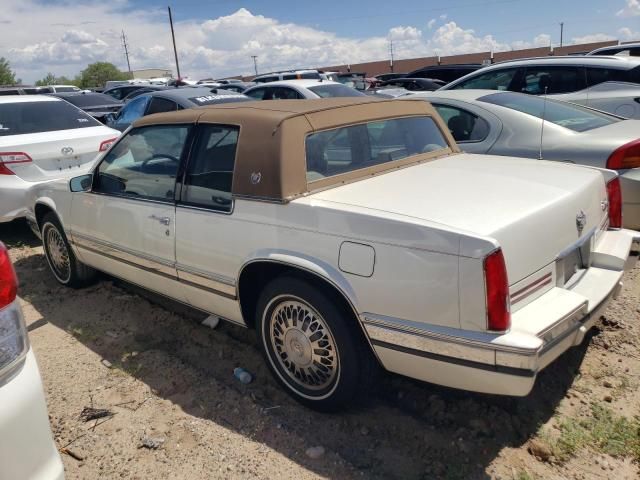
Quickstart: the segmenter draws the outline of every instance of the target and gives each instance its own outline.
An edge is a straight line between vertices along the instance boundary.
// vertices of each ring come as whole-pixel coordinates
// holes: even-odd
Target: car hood
[[[511,157],[467,154],[457,154],[313,194],[314,199],[369,209],[374,215],[397,214],[438,224],[480,236],[493,238],[499,243],[505,254],[510,281],[515,282],[553,261],[558,254],[577,241],[581,236],[601,227],[606,218],[601,202],[606,201],[606,190],[602,174],[598,170],[553,162],[519,159]],[[581,212],[586,214],[586,224],[580,233],[576,227],[576,217]]]

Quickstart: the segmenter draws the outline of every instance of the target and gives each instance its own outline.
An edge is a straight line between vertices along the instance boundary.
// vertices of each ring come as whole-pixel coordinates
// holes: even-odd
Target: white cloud
[[[443,14],[438,17],[442,20],[446,20],[448,18],[448,14]]]
[[[607,34],[602,33],[593,34],[587,35],[580,37],[573,37],[572,39],[573,43],[579,44],[580,43],[587,43],[602,42],[612,40],[616,38]]]
[[[625,17],[640,16],[640,0],[626,0],[626,7],[618,11],[616,15],[621,17]]]
[[[213,77],[253,73],[252,55],[258,55],[258,67],[261,72],[278,69],[349,64],[388,58],[388,41],[393,39],[395,59],[489,51],[496,51],[550,45],[551,38],[543,32],[534,38],[510,42],[502,41],[491,35],[478,35],[473,29],[466,29],[451,20],[437,27],[439,19],[430,20],[425,31],[410,25],[396,26],[377,36],[362,38],[343,37],[329,31],[283,22],[239,8],[235,13],[213,19],[180,21],[175,24],[176,37],[182,73],[193,78]],[[74,5],[72,16],[67,4],[39,3],[43,0],[24,0],[6,4],[0,12],[2,31],[1,56],[8,57],[19,78],[31,82],[41,78],[49,71],[57,75],[73,76],[90,63],[97,61],[113,62],[122,69],[126,68],[120,36],[123,28],[127,34],[132,68],[174,68],[173,51],[165,10],[137,10],[126,0],[78,0]],[[29,29],[15,19],[29,16]],[[636,35],[629,28],[620,35]]]
[[[640,31],[634,31],[631,29],[627,27],[623,27],[618,30],[618,35],[619,33],[620,40],[624,41],[639,40],[640,38]]]

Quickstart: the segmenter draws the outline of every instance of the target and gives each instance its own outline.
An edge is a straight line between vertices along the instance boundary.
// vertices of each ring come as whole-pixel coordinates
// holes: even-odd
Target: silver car
[[[535,95],[547,95],[557,100],[569,101],[605,111],[628,118],[640,118],[640,58],[630,57],[598,56],[570,56],[568,57],[552,57],[532,58],[498,63],[478,70],[444,86],[441,90],[479,89],[504,90]]]
[[[625,119],[573,104],[512,92],[498,92],[491,90],[453,90],[416,93],[405,97],[409,99],[422,98],[432,103],[447,125],[457,143],[465,152],[512,156],[568,162],[618,170],[620,175],[623,198],[623,223],[626,228],[640,229],[640,121]]]

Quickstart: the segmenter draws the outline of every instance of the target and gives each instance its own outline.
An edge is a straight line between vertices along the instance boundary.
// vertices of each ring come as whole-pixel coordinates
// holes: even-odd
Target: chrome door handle
[[[171,221],[172,220],[168,217],[161,217],[154,215],[147,217],[154,220],[156,220],[160,223],[166,226],[170,225]]]

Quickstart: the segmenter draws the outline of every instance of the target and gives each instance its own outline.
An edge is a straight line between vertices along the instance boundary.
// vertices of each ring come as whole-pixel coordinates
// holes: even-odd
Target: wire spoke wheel
[[[54,273],[61,281],[69,281],[71,270],[69,254],[66,243],[58,229],[51,225],[49,225],[45,234],[45,245],[48,259]]]
[[[283,372],[295,383],[309,390],[321,390],[327,388],[335,379],[339,371],[339,359],[336,342],[331,331],[322,316],[309,305],[299,300],[283,300],[274,307],[270,315],[269,334],[269,340],[275,354],[276,360],[280,365]]]

